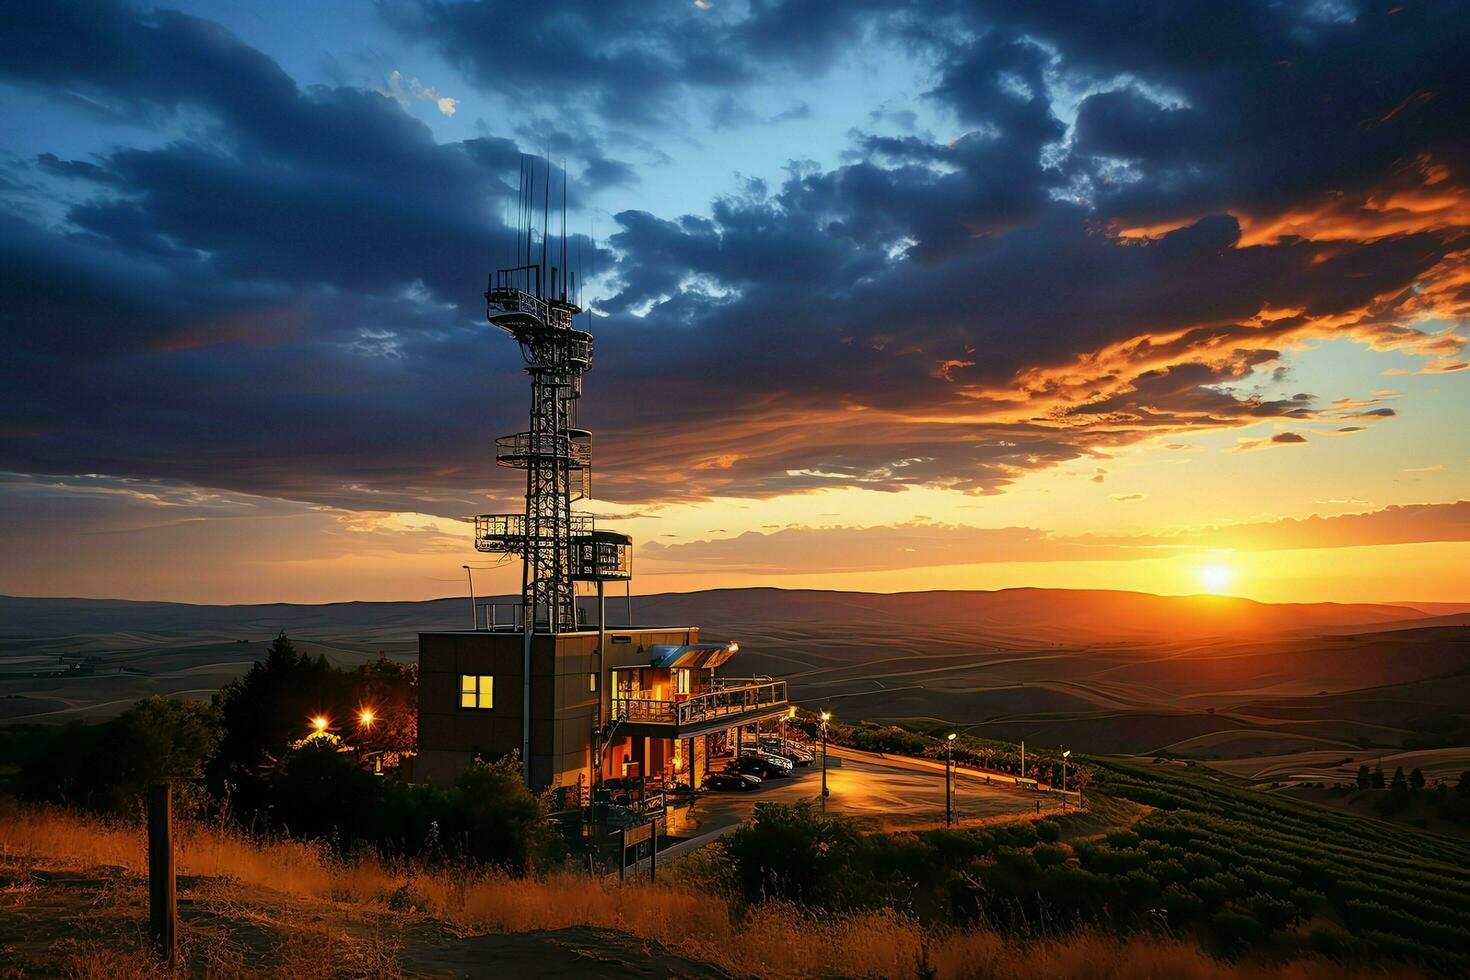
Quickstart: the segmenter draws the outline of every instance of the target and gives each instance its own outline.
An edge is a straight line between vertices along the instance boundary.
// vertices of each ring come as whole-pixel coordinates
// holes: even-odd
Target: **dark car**
[[[708,772],[703,781],[703,785],[709,789],[729,791],[743,791],[758,788],[762,782],[758,776],[746,774],[738,771],[725,770]]]
[[[815,755],[805,747],[793,741],[788,741],[784,743],[779,739],[763,739],[760,743],[760,748],[763,752],[785,758],[796,766],[801,767],[812,765],[815,761]]]
[[[726,769],[756,776],[763,778],[783,778],[791,775],[793,767],[788,760],[765,753],[747,751],[738,759],[731,762]]]

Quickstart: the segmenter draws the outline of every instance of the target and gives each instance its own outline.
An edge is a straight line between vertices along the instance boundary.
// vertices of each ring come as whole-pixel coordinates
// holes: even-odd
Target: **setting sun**
[[[1199,578],[1207,592],[1218,593],[1229,587],[1234,577],[1234,570],[1225,565],[1212,564],[1200,568],[1198,572]]]

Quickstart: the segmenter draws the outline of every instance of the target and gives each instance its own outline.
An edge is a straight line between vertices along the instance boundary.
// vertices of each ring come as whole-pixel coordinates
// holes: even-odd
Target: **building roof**
[[[717,643],[713,642],[686,645],[656,644],[651,647],[651,666],[661,668],[711,668],[720,666],[739,650],[738,643],[732,642]]]

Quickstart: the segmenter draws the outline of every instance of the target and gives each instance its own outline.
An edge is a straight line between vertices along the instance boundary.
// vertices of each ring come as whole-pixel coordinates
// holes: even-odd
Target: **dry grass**
[[[393,927],[415,917],[440,920],[461,933],[517,933],[591,926],[617,930],[744,976],[774,977],[841,974],[865,977],[1077,977],[1098,979],[1143,977],[1224,978],[1379,976],[1322,960],[1299,960],[1283,965],[1220,963],[1189,944],[1148,937],[1119,939],[1096,933],[1080,933],[1024,946],[984,930],[935,932],[898,913],[825,916],[770,902],[748,910],[687,882],[621,883],[565,874],[531,880],[387,866],[375,861],[335,862],[320,848],[299,841],[254,842],[226,828],[187,822],[179,824],[179,874],[220,881],[195,886],[196,901],[237,924],[255,916],[280,934],[263,963],[231,940],[229,930],[194,938],[192,961],[210,976],[395,976],[399,970]],[[24,810],[0,816],[0,865],[20,871],[122,868],[101,906],[140,911],[145,857],[143,833],[133,825],[65,812]],[[154,965],[142,950],[141,937],[125,933],[122,942],[74,943],[63,958],[69,976],[123,978],[154,975]],[[311,901],[231,908],[251,888]],[[16,886],[16,901],[24,901],[23,886]]]

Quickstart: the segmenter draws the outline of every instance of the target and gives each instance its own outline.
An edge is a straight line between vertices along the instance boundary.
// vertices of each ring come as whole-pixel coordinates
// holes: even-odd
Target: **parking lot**
[[[944,820],[945,782],[944,772],[910,767],[899,760],[888,760],[845,751],[840,759],[835,750],[826,775],[830,794],[825,805],[828,813],[849,815],[888,828],[931,825]],[[764,780],[759,788],[743,792],[702,792],[692,807],[680,807],[670,813],[668,833],[681,838],[697,838],[735,826],[750,818],[757,803],[820,799],[821,769],[820,758],[815,766],[797,769],[790,778]],[[1057,804],[1032,791],[988,784],[966,773],[955,777],[956,812],[962,824],[1000,815],[1035,812],[1039,798],[1044,812]]]

